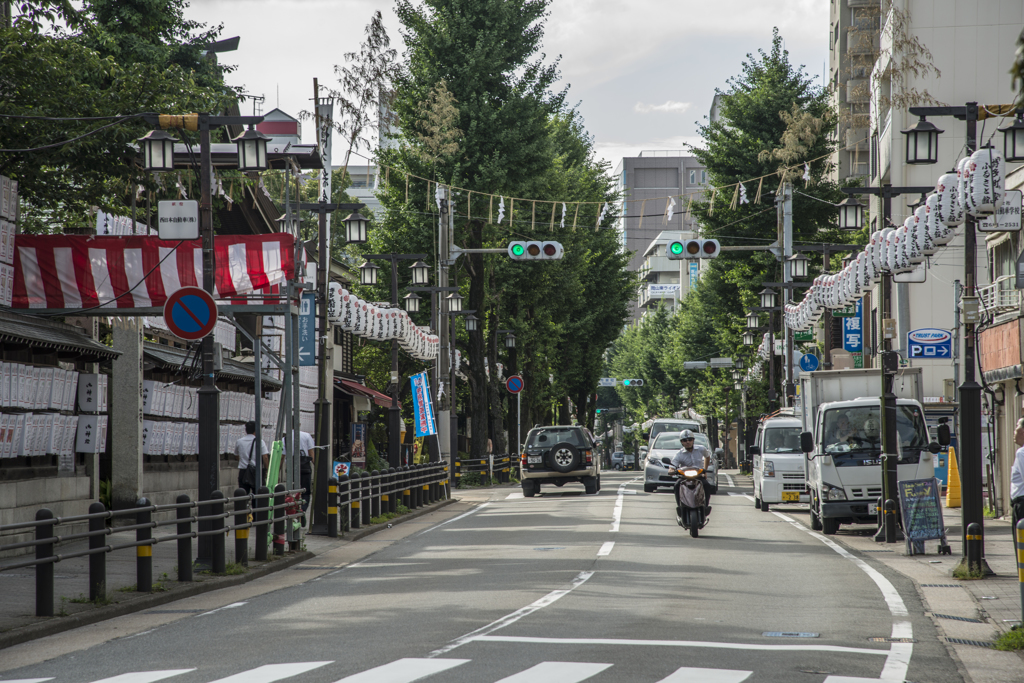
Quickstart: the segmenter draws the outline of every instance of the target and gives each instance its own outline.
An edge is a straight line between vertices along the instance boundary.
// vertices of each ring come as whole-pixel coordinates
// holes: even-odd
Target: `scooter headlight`
[[[682,471],[682,474],[687,477],[696,477],[698,474],[698,470],[694,469],[688,469]]]

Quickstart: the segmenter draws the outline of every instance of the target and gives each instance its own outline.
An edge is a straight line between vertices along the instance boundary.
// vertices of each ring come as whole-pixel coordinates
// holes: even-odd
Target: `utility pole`
[[[790,259],[793,255],[793,240],[792,209],[793,187],[791,181],[786,181],[783,186],[782,222],[783,268],[783,284],[788,285],[792,282],[792,275]],[[785,340],[786,366],[786,381],[784,389],[786,407],[792,407],[795,396],[795,389],[793,363],[793,338],[792,331],[785,322],[786,317],[782,314],[783,328]],[[783,304],[781,310],[785,311],[785,305],[792,301],[792,287],[783,286]]]
[[[449,216],[451,212],[450,189],[439,184],[435,195],[440,204],[440,210],[438,228],[438,288],[448,288],[449,274]],[[450,341],[449,337],[448,302],[444,296],[438,293],[438,316],[436,333],[440,339],[438,359],[436,366],[436,374],[439,394],[448,377],[451,364],[449,349]],[[449,459],[450,465],[450,473],[454,473],[454,464],[457,452],[451,450],[451,412],[450,408],[451,388],[449,385],[445,400],[438,396],[438,441],[441,460]]]

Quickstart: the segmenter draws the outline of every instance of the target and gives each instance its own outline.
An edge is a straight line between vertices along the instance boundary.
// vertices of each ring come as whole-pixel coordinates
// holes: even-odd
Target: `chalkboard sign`
[[[946,541],[938,480],[934,478],[898,481],[898,491],[908,555],[924,554],[924,540],[940,540],[940,554],[945,553],[948,546]]]

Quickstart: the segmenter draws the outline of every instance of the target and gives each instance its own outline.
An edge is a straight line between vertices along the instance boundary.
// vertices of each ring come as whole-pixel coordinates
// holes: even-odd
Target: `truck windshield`
[[[766,429],[764,436],[762,453],[800,453],[800,439],[801,427],[778,427]]]
[[[848,454],[855,457],[871,457],[881,453],[881,422],[880,407],[876,405],[866,405],[828,410],[824,417],[824,444],[826,453],[834,455]],[[928,444],[926,428],[919,408],[912,406],[897,406],[897,429],[899,448],[904,452],[925,449]]]
[[[660,422],[652,425],[650,436],[650,442],[653,443],[656,437],[663,432],[680,432],[685,429],[689,429],[695,432],[699,432],[699,425],[693,422],[665,423]]]

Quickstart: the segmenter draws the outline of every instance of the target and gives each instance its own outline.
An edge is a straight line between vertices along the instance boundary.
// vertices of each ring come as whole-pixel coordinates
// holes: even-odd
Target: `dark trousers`
[[[300,485],[304,490],[302,494],[302,509],[304,513],[309,507],[311,496],[312,471],[308,472],[302,471],[300,469]]]
[[[246,493],[251,495],[255,493],[254,488],[245,481],[245,469],[238,469],[238,487],[246,490]]]
[[[1012,514],[1014,530],[1016,530],[1016,524],[1024,518],[1024,496],[1013,499],[1011,500],[1012,510]],[[1016,531],[1014,531],[1014,539],[1016,542]]]

